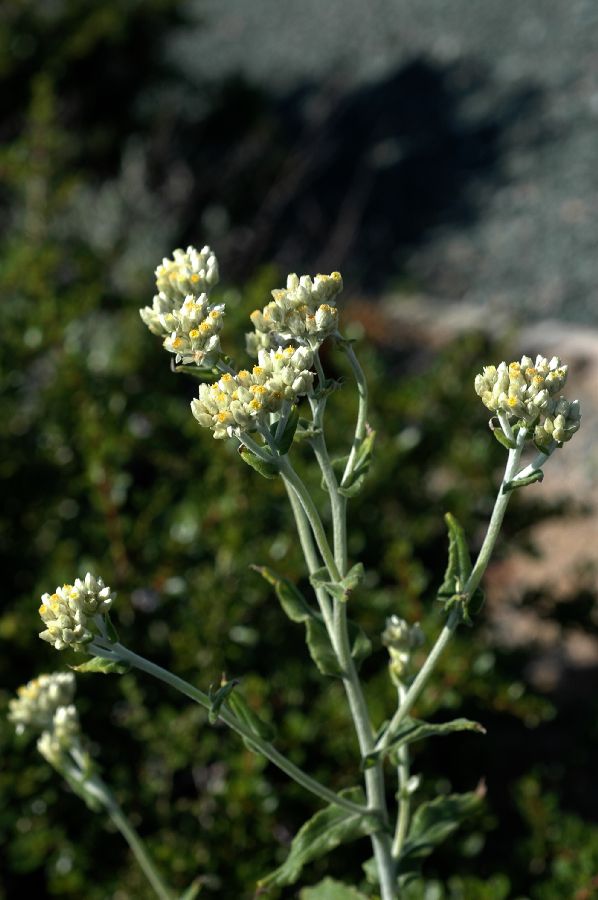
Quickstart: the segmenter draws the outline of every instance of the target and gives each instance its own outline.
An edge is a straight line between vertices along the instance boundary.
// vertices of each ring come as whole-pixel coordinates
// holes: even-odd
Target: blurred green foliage
[[[144,108],[138,93],[152,78],[134,80],[113,121],[102,105],[85,111],[75,87],[109,50],[112,71],[142,35],[150,42],[143,54],[156,53],[156,34],[181,20],[181,6],[175,2],[40,5],[22,0],[0,13],[3,76],[12,90],[0,159],[1,185],[0,291],[3,298],[0,479],[3,500],[0,545],[5,597],[0,615],[2,711],[15,688],[35,674],[65,665],[65,660],[37,639],[39,594],[91,568],[120,592],[115,612],[123,642],[206,689],[224,673],[240,678],[245,697],[263,717],[277,722],[280,747],[336,790],[356,783],[356,748],[339,684],[319,678],[303,646],[303,629],[287,621],[267,585],[249,566],[267,564],[308,589],[281,484],[264,481],[240,461],[235,451],[197,427],[187,408],[197,383],[170,371],[168,359],[140,322],[137,311],[153,293],[154,244],[165,255],[182,236],[168,222],[145,243],[116,216],[112,225],[97,174],[111,170],[128,121],[123,110]],[[426,864],[427,884],[414,887],[414,897],[495,900],[518,896],[586,899],[597,895],[598,829],[566,761],[573,746],[581,773],[591,765],[592,744],[579,744],[595,718],[596,702],[569,711],[530,691],[522,676],[527,658],[493,647],[484,629],[460,632],[417,712],[423,716],[479,718],[489,729],[488,737],[460,735],[415,747],[413,768],[425,774],[421,795],[471,789],[485,775],[490,789],[487,809]],[[442,621],[440,606],[432,601],[447,555],[442,513],[455,513],[476,545],[491,506],[502,449],[491,441],[482,411],[468,384],[490,350],[482,338],[470,335],[422,367],[403,354],[358,344],[372,389],[372,423],[379,435],[375,463],[362,492],[351,504],[350,554],[366,566],[365,586],[352,600],[353,616],[375,640],[375,652],[362,668],[372,712],[378,723],[388,715],[394,698],[378,636],[391,612],[422,623],[429,645]],[[103,772],[171,882],[181,889],[202,873],[205,896],[251,898],[257,879],[283,860],[290,836],[314,810],[313,800],[222,729],[209,727],[201,710],[139,675],[79,677],[78,702],[86,731]],[[1,898],[23,893],[97,900],[147,897],[147,888],[121,839],[68,792],[26,741],[16,738],[2,715],[0,793]],[[220,290],[228,308],[226,350],[240,359],[246,318],[284,275],[266,266],[255,272],[241,292],[226,283]],[[356,403],[342,356],[327,352],[327,371],[347,384],[329,400],[329,445],[341,454],[351,430]],[[328,874],[358,885],[364,881],[359,856],[352,847],[309,869],[313,883]],[[506,535],[517,535],[529,514],[516,497]],[[91,240],[81,214],[108,222],[106,239]],[[299,465],[317,496],[319,479],[302,448]],[[558,738],[560,766],[543,750]],[[556,795],[582,812],[561,813]],[[135,127],[154,127],[141,114]]]

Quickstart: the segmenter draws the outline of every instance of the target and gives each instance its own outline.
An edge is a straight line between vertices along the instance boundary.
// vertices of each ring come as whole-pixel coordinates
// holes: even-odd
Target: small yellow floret
[[[191,339],[195,339],[199,337],[200,333],[198,329],[193,329],[189,332],[189,336]]]

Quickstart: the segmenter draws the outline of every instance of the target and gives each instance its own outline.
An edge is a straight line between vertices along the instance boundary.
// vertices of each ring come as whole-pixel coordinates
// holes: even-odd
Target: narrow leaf
[[[212,369],[188,365],[174,365],[171,370],[176,373],[189,375],[203,382],[211,382],[215,381],[219,374]]]
[[[444,736],[455,732],[470,731],[485,734],[486,730],[482,725],[474,721],[463,718],[456,719],[445,723],[431,723],[407,717],[401,724],[388,745],[384,749],[370,753],[363,760],[363,767],[367,769],[371,767],[380,759],[392,753],[394,755],[402,746],[434,736]]]
[[[253,468],[264,477],[269,479],[273,479],[277,477],[279,473],[278,466],[274,463],[270,463],[263,460],[243,445],[239,446],[239,454],[246,464]]]
[[[195,900],[201,890],[202,886],[200,879],[199,878],[194,880],[191,884],[180,896],[177,900]]]
[[[491,430],[492,434],[498,442],[508,450],[515,449],[516,445],[514,441],[512,441],[507,437],[499,426]]]
[[[319,671],[324,675],[334,677],[342,677],[342,672],[336,655],[331,644],[325,625],[320,619],[314,616],[305,622],[307,643],[310,654]]]
[[[363,565],[360,561],[352,567],[342,580],[342,584],[348,594],[349,593],[354,590],[363,579],[364,577],[364,569]]]
[[[253,565],[250,567],[257,572],[274,587],[277,596],[286,615],[295,623],[301,623],[316,615],[309,605],[300,591],[291,581],[279,575],[269,567]]]
[[[218,717],[222,705],[239,683],[236,679],[223,683],[219,689],[214,692],[210,685],[208,696],[211,704],[208,716],[210,724],[214,724]]]
[[[237,691],[234,691],[227,696],[227,704],[239,719],[247,725],[255,736],[259,737],[267,741],[272,741],[275,736],[275,729],[268,723],[264,722],[250,706],[244,696]]]
[[[293,442],[299,421],[299,414],[297,406],[293,406],[290,412],[281,437],[276,442],[276,446],[280,455],[284,455],[288,453]],[[275,434],[278,423],[274,423],[272,427]]]
[[[533,471],[529,476],[512,480],[505,483],[502,488],[502,493],[507,493],[513,490],[538,482],[542,482],[544,478],[544,474],[543,470],[539,469]]]
[[[89,672],[107,674],[124,674],[130,670],[130,664],[115,661],[104,657],[95,656],[84,663],[76,666],[69,666],[75,671],[89,673]]]
[[[305,865],[314,860],[329,853],[343,843],[349,842],[372,833],[379,829],[379,821],[374,817],[367,814],[354,813],[341,807],[331,805],[319,811],[303,825],[292,841],[289,853],[284,863],[257,884],[261,888],[277,886],[281,887],[293,884],[298,880]],[[341,792],[341,796],[362,804],[366,801],[361,788],[352,788]]]

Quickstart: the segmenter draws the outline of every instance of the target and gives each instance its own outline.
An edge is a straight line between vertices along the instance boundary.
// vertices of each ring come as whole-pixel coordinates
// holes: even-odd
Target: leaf
[[[254,735],[267,741],[272,741],[275,736],[275,729],[268,723],[264,722],[250,706],[244,696],[236,690],[227,696],[227,704],[237,717],[251,730]],[[250,749],[254,749],[252,744]]]
[[[112,621],[109,613],[104,614],[104,624],[106,631],[107,636],[112,643],[118,643],[118,634],[116,629]]]
[[[293,583],[278,574],[268,567],[255,565],[250,566],[273,586],[284,611],[293,622],[306,624],[306,640],[310,654],[318,669],[322,674],[333,677],[342,677],[342,672],[321,615],[308,604],[303,595]],[[361,628],[352,622],[348,622],[349,636],[352,649],[352,655],[357,665],[371,653],[371,643]],[[327,569],[321,569],[312,577],[316,585],[321,586],[320,578],[327,574]],[[349,574],[353,578],[358,578],[359,570],[353,574],[353,568]]]
[[[455,732],[470,731],[485,734],[486,730],[482,725],[474,721],[463,718],[456,719],[445,723],[428,723],[424,721],[406,717],[403,721],[387,746],[383,749],[368,754],[363,760],[363,765],[365,769],[372,767],[380,759],[391,753],[396,753],[402,746],[434,736],[443,736]]]
[[[483,594],[478,587],[472,595],[463,590],[468,580],[472,570],[471,560],[464,531],[455,517],[451,513],[446,513],[445,518],[449,534],[449,547],[448,562],[443,582],[437,594],[437,599],[444,603],[445,611],[457,606],[460,612],[462,621],[471,625],[470,612],[479,611],[483,603]]]
[[[404,877],[419,874],[422,860],[427,857],[458,828],[463,821],[481,808],[486,791],[484,786],[481,782],[475,791],[462,794],[455,794],[438,797],[433,801],[421,804],[414,814],[406,841],[398,861],[398,874]]]
[[[514,441],[511,440],[505,435],[500,426],[492,429],[492,433],[496,440],[504,447],[509,450],[515,449],[516,445]]]
[[[544,472],[540,468],[532,472],[529,476],[512,480],[505,483],[502,488],[502,493],[507,493],[513,490],[538,482],[542,482],[544,478]]]
[[[343,479],[339,488],[339,493],[349,498],[354,496],[360,491],[371,464],[376,433],[374,430],[368,428],[367,433],[360,443],[353,461],[352,468]]]
[[[380,824],[377,818],[366,813],[357,813],[335,805],[330,805],[317,813],[303,825],[292,841],[288,856],[283,864],[264,878],[257,884],[260,888],[291,885],[297,881],[306,864],[325,855],[343,843],[355,840],[379,830]],[[339,795],[356,803],[365,804],[365,797],[362,789],[357,787],[342,791]]]
[[[284,455],[288,453],[293,442],[299,421],[299,414],[297,406],[292,406],[282,433],[279,439],[275,441],[275,445],[280,455]],[[273,436],[275,436],[279,422],[274,422],[270,429]]]
[[[213,691],[212,686],[209,687],[208,697],[211,703],[210,709],[208,715],[209,724],[214,724],[218,718],[221,706],[227,700],[234,689],[239,684],[238,680],[233,680],[223,683],[218,690]]]
[[[337,599],[341,602],[346,602],[350,594],[363,579],[364,575],[363,563],[356,563],[349,571],[340,582],[334,582],[329,580],[328,572],[326,568],[320,568],[310,576],[310,581],[313,587],[318,588],[323,588],[333,599]]]
[[[299,895],[299,900],[369,900],[366,896],[354,888],[330,878],[326,878],[312,887],[304,888]]]
[[[244,462],[253,468],[264,477],[269,479],[273,479],[277,477],[279,473],[278,467],[274,462],[270,463],[263,460],[243,445],[239,445],[239,453]]]
[[[76,666],[69,666],[75,671],[89,673],[89,672],[107,674],[124,674],[130,670],[130,665],[126,663],[112,660],[104,657],[95,656],[84,663]]]
[[[185,365],[172,365],[172,371],[179,374],[185,374],[203,382],[215,381],[218,376],[218,372],[210,368],[202,368],[197,366]]]
[[[284,612],[293,622],[301,623],[316,615],[315,611],[311,608],[298,588],[289,580],[279,575],[273,570],[265,566],[251,565],[250,567],[258,573],[273,586]]]

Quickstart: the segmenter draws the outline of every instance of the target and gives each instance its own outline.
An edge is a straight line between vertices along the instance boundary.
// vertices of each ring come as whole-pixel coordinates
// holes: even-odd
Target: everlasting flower
[[[335,304],[335,297],[342,290],[343,284],[340,273],[334,272],[330,275],[318,275],[313,279],[306,275],[299,277],[295,274],[288,275],[286,288],[272,291],[273,300],[261,310],[255,310],[250,317],[255,329],[255,334],[247,335],[247,350],[254,353],[259,349],[293,340],[313,345],[321,343],[337,330],[338,314]]]
[[[175,250],[172,261],[166,258],[156,271],[156,285],[159,292],[154,296],[152,305],[140,310],[141,318],[152,332],[164,338],[163,346],[169,351],[176,354],[177,362],[193,363],[206,367],[213,366],[221,354],[219,333],[221,329],[224,305],[209,304],[209,291],[218,281],[218,265],[215,254],[206,246],[200,251],[188,246],[187,251]]]
[[[104,617],[110,610],[114,597],[109,587],[105,585],[101,578],[95,578],[88,572],[84,580],[76,579],[73,585],[67,584],[57,588],[55,593],[43,595],[39,613],[47,628],[39,636],[59,650],[69,647],[80,652],[96,635],[102,635],[105,631]]]
[[[408,668],[412,652],[423,644],[424,636],[418,623],[411,626],[403,619],[394,615],[386,619],[386,627],[382,635],[382,642],[387,647],[390,658],[390,669],[392,674],[400,679],[405,673]]]
[[[61,709],[69,708],[73,700],[75,691],[75,677],[73,673],[60,673],[43,674],[17,689],[17,697],[10,701],[8,717],[15,725],[18,734],[30,728],[39,732],[53,726],[55,714]]]
[[[299,397],[311,390],[314,374],[308,370],[313,361],[313,352],[307,348],[281,347],[273,351],[260,350],[257,364],[251,371],[243,370],[236,374],[225,374],[214,385],[200,384],[199,397],[191,402],[192,412],[201,426],[212,428],[215,439],[221,439],[241,431],[253,431],[261,424],[268,424],[269,414],[279,411],[285,401],[295,403]]]
[[[558,394],[566,382],[568,367],[562,364],[557,356],[549,360],[538,355],[534,363],[530,357],[523,356],[520,362],[501,362],[499,366],[487,366],[475,379],[475,389],[488,409],[494,412],[505,413],[529,428],[535,426],[534,439],[538,446],[548,446],[553,440],[560,444],[569,440],[579,427],[580,421],[579,405],[577,401],[571,403]]]

